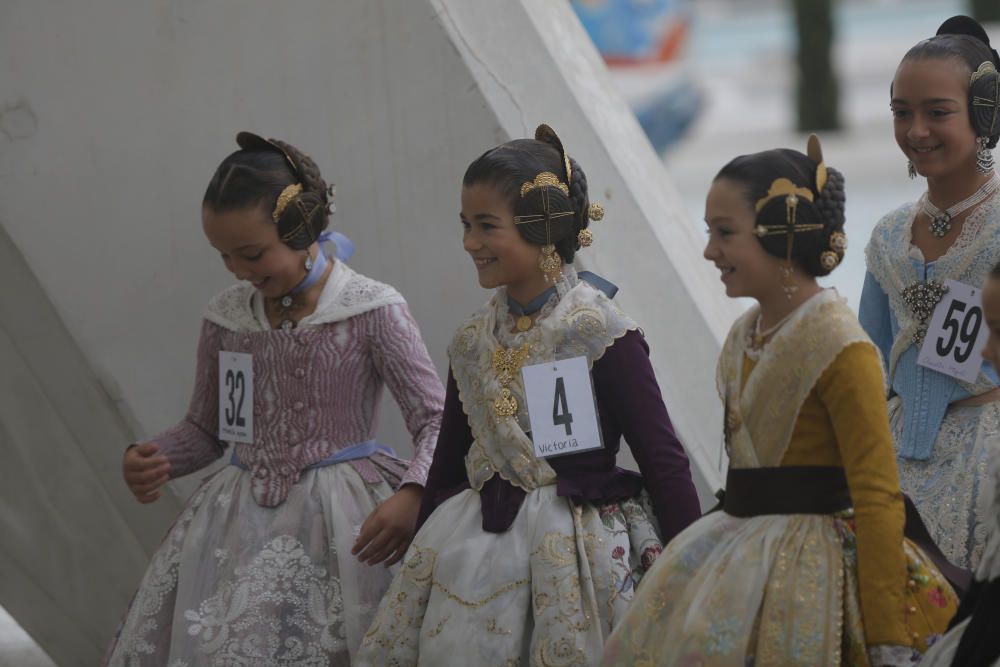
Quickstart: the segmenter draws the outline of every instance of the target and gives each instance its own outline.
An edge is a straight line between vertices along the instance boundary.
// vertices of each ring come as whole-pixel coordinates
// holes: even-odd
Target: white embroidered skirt
[[[986,474],[992,458],[1000,455],[1000,404],[994,402],[982,406],[950,407],[946,413],[933,447],[931,458],[924,460],[897,459],[902,490],[912,499],[933,538],[943,553],[953,564],[974,570],[981,557],[986,537],[984,518],[978,507],[981,481]],[[889,401],[889,414],[894,440],[898,443],[902,433],[903,409],[899,398],[895,397]]]
[[[391,495],[398,480],[385,473],[385,481],[371,486],[349,465],[334,465],[304,472],[284,503],[274,508],[261,507],[252,498],[249,472],[230,465],[206,480],[189,501],[151,561],[110,652],[107,664],[113,667],[307,667],[348,666],[381,597],[391,581],[392,572],[379,565],[372,567],[360,563],[349,553],[359,526],[376,506]]]
[[[719,511],[701,518],[672,540],[642,581],[628,614],[608,640],[602,664],[608,667],[688,667],[699,665],[718,667],[803,667],[869,664],[857,584],[856,538],[849,515],[770,515],[739,519]],[[907,602],[920,608],[920,615],[942,631],[957,602],[946,582],[920,551],[904,541],[908,571],[920,573],[922,582],[908,591]],[[904,647],[879,654],[879,664],[909,664],[912,651]]]
[[[989,473],[983,482],[978,506],[981,514],[986,518],[986,540],[981,559],[976,571],[976,580],[989,581],[1000,577],[1000,456],[993,456],[989,463]],[[920,662],[921,667],[950,667],[966,627],[970,623],[967,619],[952,629],[929,649]],[[1000,660],[993,662],[994,667],[1000,667]]]
[[[479,493],[469,489],[447,500],[431,516],[418,533],[371,626],[355,662],[357,666],[417,666],[436,667],[484,665],[598,665],[602,644],[631,601],[635,584],[662,549],[645,498],[599,507],[588,504],[578,506],[556,494],[556,486],[546,486],[528,493],[509,531],[497,534],[483,531]]]

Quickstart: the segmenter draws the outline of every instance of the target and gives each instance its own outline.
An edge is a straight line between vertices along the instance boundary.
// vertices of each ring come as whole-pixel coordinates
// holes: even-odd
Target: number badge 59
[[[948,290],[933,312],[918,358],[918,364],[967,382],[975,382],[983,361],[980,353],[988,337],[988,330],[984,323],[980,289],[954,280],[945,280]]]
[[[219,438],[226,441],[252,444],[254,440],[253,433],[253,370],[252,355],[243,353],[220,351],[219,359]]]
[[[533,443],[536,455],[541,458],[570,454],[603,447],[597,416],[596,405],[587,358],[581,356],[569,359],[533,365],[522,368],[522,374]]]

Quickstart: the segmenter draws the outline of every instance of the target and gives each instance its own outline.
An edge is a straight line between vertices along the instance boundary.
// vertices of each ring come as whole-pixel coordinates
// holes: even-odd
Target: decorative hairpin
[[[302,192],[303,188],[301,184],[297,183],[285,187],[279,195],[277,199],[276,204],[271,216],[274,223],[278,223],[281,217],[289,204]]]

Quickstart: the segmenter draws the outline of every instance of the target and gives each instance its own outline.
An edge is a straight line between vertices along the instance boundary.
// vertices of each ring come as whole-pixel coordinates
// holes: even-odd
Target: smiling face
[[[206,207],[202,211],[203,230],[210,244],[218,250],[226,267],[237,279],[251,282],[266,298],[278,298],[292,291],[305,277],[304,252],[293,250],[280,241],[277,231],[268,214],[256,207],[219,212]]]
[[[970,73],[966,64],[957,58],[932,57],[904,60],[898,68],[893,82],[891,107],[894,119],[894,130],[896,142],[921,176],[929,178],[964,176],[975,177],[976,137],[970,121],[968,106],[968,84]]]
[[[709,240],[702,255],[721,271],[721,277],[728,297],[750,297],[760,300],[781,290],[779,267],[781,263],[779,259],[767,253],[753,233],[756,216],[749,202],[746,185],[727,178],[718,178],[713,182],[706,199],[705,219],[708,226]]]
[[[511,205],[496,186],[488,183],[475,183],[463,187],[461,197],[462,210],[460,215],[463,228],[463,246],[475,262],[480,286],[490,289],[506,285],[512,297],[522,303],[527,303],[532,298],[545,291],[548,286],[538,264],[540,247],[526,242],[517,230]]]

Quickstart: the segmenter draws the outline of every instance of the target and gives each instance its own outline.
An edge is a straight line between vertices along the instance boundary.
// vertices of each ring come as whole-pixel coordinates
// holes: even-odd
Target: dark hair
[[[991,278],[1000,278],[1000,261],[992,268],[990,275]]]
[[[959,60],[968,67],[970,76],[977,71],[981,64],[988,62],[1000,70],[1000,55],[991,47],[988,35],[975,19],[965,16],[955,16],[942,23],[935,36],[918,42],[904,56],[903,61],[933,58],[949,58]],[[1000,77],[995,71],[979,75],[975,81],[967,82],[969,93],[968,103],[970,123],[977,136],[990,138],[987,147],[994,148],[1000,136],[1000,120],[997,113],[998,97],[1000,90]],[[976,98],[983,100],[993,100],[992,105],[972,104]]]
[[[293,249],[307,249],[328,225],[331,212],[331,192],[314,161],[292,145],[275,139],[267,140],[247,132],[237,134],[237,141],[241,149],[227,156],[218,167],[209,183],[203,198],[203,206],[217,212],[223,212],[255,207],[260,208],[270,217],[283,190],[290,185],[302,184],[302,191],[288,203],[277,222],[277,229],[280,240]]]
[[[842,261],[844,249],[831,247],[831,235],[835,232],[842,232],[845,221],[845,200],[844,177],[839,171],[827,166],[827,179],[822,192],[817,192],[816,172],[818,163],[800,152],[788,149],[776,149],[737,157],[722,168],[714,179],[730,180],[745,186],[748,207],[753,211],[758,201],[767,196],[774,181],[785,177],[798,187],[808,188],[814,194],[814,202],[799,196],[796,211],[796,224],[822,224],[822,229],[794,232],[791,258],[812,276],[825,276],[833,270],[822,265],[820,256],[827,251],[834,251]],[[782,226],[786,224],[786,197],[774,197],[756,215],[755,225]],[[758,237],[759,242],[769,254],[784,260],[787,256],[787,235],[782,233]]]
[[[539,139],[519,139],[510,141],[487,151],[469,165],[463,178],[463,186],[486,184],[495,186],[510,203],[515,216],[539,216],[539,221],[515,225],[524,240],[534,245],[544,245],[550,241],[564,262],[572,263],[579,247],[578,234],[589,225],[588,211],[589,205],[586,175],[577,161],[567,156],[571,169],[567,197],[558,187],[546,186],[533,189],[521,197],[522,184],[533,181],[540,172],[549,172],[557,176],[561,183],[566,183],[566,170],[562,145],[555,133],[542,125],[536,134]],[[550,215],[569,212],[573,215],[551,218],[549,224],[549,236],[547,240],[544,216],[546,196]]]

